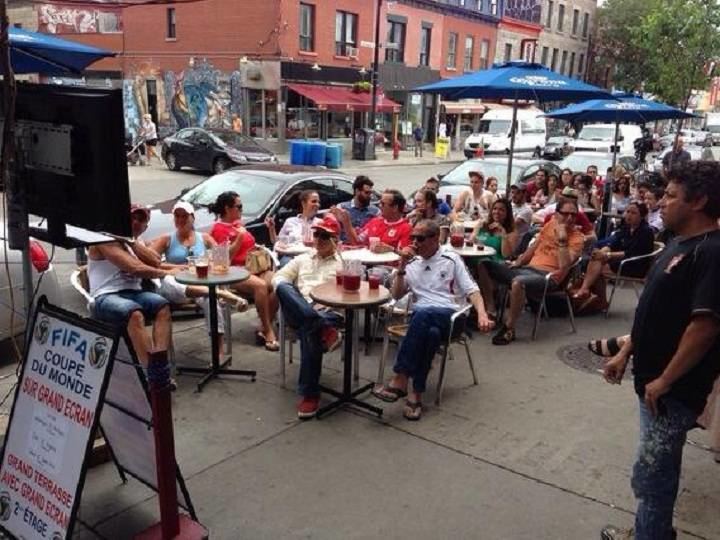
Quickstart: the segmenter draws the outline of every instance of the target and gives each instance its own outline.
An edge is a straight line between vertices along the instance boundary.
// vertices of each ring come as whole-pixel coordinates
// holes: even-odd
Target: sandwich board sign
[[[92,448],[94,433],[98,424],[119,338],[117,330],[52,306],[42,297],[35,312],[14,400],[4,447],[0,455],[0,530],[12,538],[62,540],[71,537],[84,481],[87,458]]]

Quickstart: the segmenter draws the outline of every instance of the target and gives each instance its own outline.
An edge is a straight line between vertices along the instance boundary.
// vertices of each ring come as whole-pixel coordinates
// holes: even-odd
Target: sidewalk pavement
[[[257,318],[254,310],[233,316],[234,365],[258,370],[257,383],[227,377],[211,382],[201,394],[195,393],[195,378],[182,376],[173,399],[177,457],[199,517],[215,540],[297,538],[329,539],[404,538],[430,539],[449,538],[521,540],[596,539],[605,523],[631,525],[635,506],[629,482],[638,433],[636,399],[629,379],[621,387],[606,385],[595,369],[580,371],[560,360],[562,347],[572,344],[581,346],[591,338],[625,333],[631,322],[635,296],[627,289],[620,294],[612,317],[580,317],[577,334],[570,334],[567,318],[542,320],[537,341],[530,342],[530,315],[523,315],[516,342],[506,347],[491,346],[489,337],[475,334],[471,346],[481,383],[474,387],[461,349],[449,364],[442,406],[434,407],[434,387],[427,393],[425,415],[419,423],[404,421],[400,404],[385,404],[367,396],[386,410],[382,421],[344,409],[323,419],[300,422],[296,419],[294,386],[299,362],[288,366],[288,389],[280,386],[279,355],[251,345]],[[133,479],[123,486],[111,463],[89,470],[79,516],[94,532],[80,526],[77,538],[126,539],[158,520],[158,502],[153,493]],[[681,538],[720,538],[718,475],[720,468],[706,449],[707,434],[694,430],[687,445],[676,519]],[[209,358],[209,344],[201,319],[175,323],[174,342],[178,364],[198,363]],[[342,383],[338,350],[326,357],[322,381],[330,386]],[[364,382],[375,377],[379,343],[369,357],[361,356],[361,376]]]

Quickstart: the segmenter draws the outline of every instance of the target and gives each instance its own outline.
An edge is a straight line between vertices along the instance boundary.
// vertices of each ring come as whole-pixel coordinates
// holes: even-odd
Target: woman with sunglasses
[[[210,234],[217,243],[227,242],[232,265],[243,266],[248,254],[256,245],[254,237],[242,224],[242,202],[238,194],[232,191],[228,191],[220,194],[214,203],[208,206],[209,210],[219,218],[211,228]],[[278,303],[271,285],[273,274],[271,270],[259,275],[252,275],[246,280],[235,284],[231,287],[241,294],[252,296],[261,322],[261,329],[256,331],[256,342],[270,351],[279,351],[279,344],[275,335],[273,321],[278,309]]]
[[[602,249],[594,249],[581,287],[572,297],[576,299],[586,299],[597,303],[598,309],[603,309],[607,308],[605,274],[616,273],[623,260],[651,253],[654,248],[654,233],[646,220],[648,212],[647,207],[644,203],[633,201],[626,208],[622,225],[609,239],[608,243]],[[650,258],[638,261],[630,261],[623,266],[623,275],[631,277],[643,277],[647,273],[650,263]]]

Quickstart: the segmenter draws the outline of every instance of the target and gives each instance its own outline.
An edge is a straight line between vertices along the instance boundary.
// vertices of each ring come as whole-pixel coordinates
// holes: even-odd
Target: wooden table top
[[[198,278],[195,271],[183,271],[174,275],[176,282],[187,285],[199,285],[203,286],[216,285],[224,285],[243,281],[249,278],[250,274],[244,267],[230,266],[227,273],[217,274],[209,272],[207,278]]]
[[[337,285],[335,281],[328,281],[312,289],[310,295],[313,300],[326,306],[349,309],[354,309],[377,305],[385,303],[391,299],[390,291],[381,284],[378,289],[370,290],[367,281],[362,281],[359,291],[351,292],[345,291],[341,285]]]

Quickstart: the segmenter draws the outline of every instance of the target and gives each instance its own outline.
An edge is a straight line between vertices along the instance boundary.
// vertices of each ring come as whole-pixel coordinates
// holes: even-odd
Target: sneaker
[[[602,529],[601,534],[601,540],[633,540],[635,537],[633,528],[627,529],[622,529],[618,527],[612,525],[608,525]]]
[[[503,325],[495,335],[492,339],[492,345],[507,345],[515,340],[515,333],[514,329],[508,328],[507,326]]]
[[[297,406],[297,410],[298,418],[303,419],[308,419],[312,418],[316,415],[319,408],[319,404],[320,400],[319,397],[302,397]]]
[[[324,353],[331,352],[335,350],[339,347],[342,342],[343,338],[342,333],[335,328],[331,326],[325,326],[321,332],[321,340]]]

